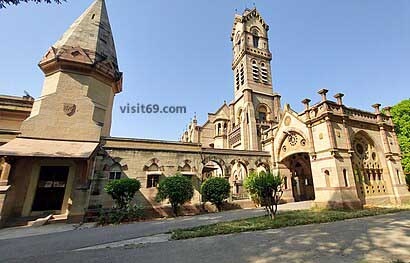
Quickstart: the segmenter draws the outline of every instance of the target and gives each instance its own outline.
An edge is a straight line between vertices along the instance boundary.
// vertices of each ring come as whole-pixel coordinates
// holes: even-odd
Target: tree
[[[274,219],[276,215],[277,211],[277,207],[281,198],[283,194],[283,190],[282,186],[283,184],[283,180],[280,176],[279,173],[275,174],[262,172],[258,173],[252,172],[245,180],[244,186],[250,194],[253,201],[257,204],[265,207],[266,211],[271,218]]]
[[[218,211],[221,211],[224,200],[228,198],[230,194],[230,186],[229,182],[225,179],[220,177],[211,177],[203,183],[202,182],[201,188],[201,192],[204,203],[205,202],[209,201],[217,207]]]
[[[406,99],[397,104],[391,108],[392,119],[395,125],[395,128],[403,157],[402,159],[402,163],[405,173],[410,173],[410,99]]]
[[[168,199],[172,207],[174,215],[177,216],[179,206],[192,199],[194,192],[192,181],[188,178],[179,174],[174,176],[166,177],[165,179],[161,180],[158,186],[158,192],[156,198],[158,202]]]
[[[50,3],[54,2],[58,4],[62,4],[60,3],[67,1],[65,0],[0,0],[0,9],[6,7],[5,4],[9,5],[14,4],[12,5],[17,5],[21,3],[22,2],[35,2],[36,4],[44,2],[46,3]]]
[[[126,178],[122,178],[124,179],[113,180],[106,184],[104,188],[107,193],[112,197],[116,204],[117,208],[122,209],[127,208],[130,204],[135,195],[139,190],[142,184],[138,180],[134,179]]]
[[[405,178],[408,189],[410,192],[410,174],[406,174]]]

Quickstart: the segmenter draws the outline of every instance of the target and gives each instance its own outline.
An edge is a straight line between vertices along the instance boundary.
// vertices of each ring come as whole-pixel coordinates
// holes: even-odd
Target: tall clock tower
[[[236,147],[232,144],[232,148],[236,148],[246,150],[261,150],[261,133],[279,121],[281,108],[280,103],[280,95],[273,92],[272,82],[271,65],[272,55],[269,49],[268,36],[269,27],[255,7],[253,10],[246,9],[242,15],[236,15],[231,35],[231,39],[233,46],[233,57],[232,68],[234,76],[234,100],[231,106],[231,113],[233,126],[237,127],[241,124],[241,144]]]

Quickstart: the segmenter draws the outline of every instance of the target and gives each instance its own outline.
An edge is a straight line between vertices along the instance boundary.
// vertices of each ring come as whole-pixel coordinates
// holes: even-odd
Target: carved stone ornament
[[[286,117],[284,122],[285,126],[289,126],[291,123],[291,118],[288,116]]]
[[[74,104],[68,103],[64,103],[63,109],[65,114],[70,117],[74,115],[76,111],[76,105]]]

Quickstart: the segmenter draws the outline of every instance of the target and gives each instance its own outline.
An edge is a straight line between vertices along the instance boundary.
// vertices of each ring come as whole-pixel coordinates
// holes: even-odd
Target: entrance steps
[[[67,223],[67,215],[55,215],[49,214],[51,215],[46,215],[32,216],[26,217],[14,218],[10,220],[3,225],[3,227],[22,227],[26,226],[29,227],[33,227],[40,226],[48,224]]]

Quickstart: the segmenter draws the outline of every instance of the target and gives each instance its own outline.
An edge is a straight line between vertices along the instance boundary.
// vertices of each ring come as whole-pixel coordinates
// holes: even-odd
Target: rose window
[[[298,140],[298,138],[296,134],[290,134],[288,138],[289,143],[291,146],[295,146],[297,144]]]

